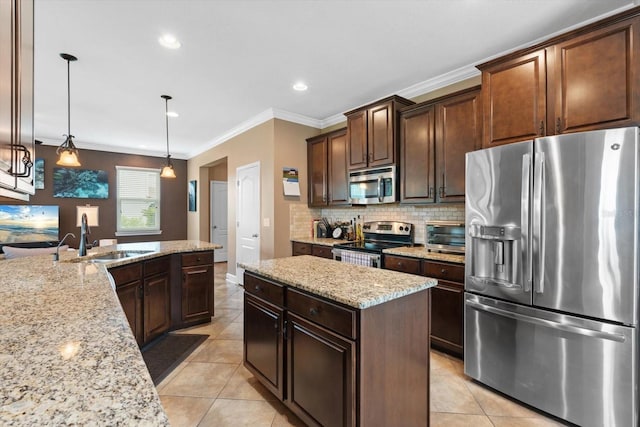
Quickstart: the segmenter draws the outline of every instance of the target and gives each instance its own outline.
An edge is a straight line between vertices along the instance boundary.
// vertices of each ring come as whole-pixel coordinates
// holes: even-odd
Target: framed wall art
[[[76,169],[65,168],[53,168],[53,197],[68,198],[86,198],[107,199],[109,194],[108,172],[100,170]]]
[[[196,212],[197,210],[197,180],[190,180],[188,186],[188,211],[191,212]]]
[[[44,189],[44,158],[36,158],[34,165],[34,186],[36,190]]]

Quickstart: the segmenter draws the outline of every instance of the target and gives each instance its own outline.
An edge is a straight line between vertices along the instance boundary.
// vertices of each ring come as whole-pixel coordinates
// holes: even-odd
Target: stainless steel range
[[[392,221],[375,221],[364,223],[363,228],[364,241],[352,241],[334,245],[332,252],[335,260],[339,260],[343,262],[380,268],[382,267],[381,259],[383,250],[389,248],[405,246],[413,246],[413,241],[414,229],[413,224],[409,223]]]

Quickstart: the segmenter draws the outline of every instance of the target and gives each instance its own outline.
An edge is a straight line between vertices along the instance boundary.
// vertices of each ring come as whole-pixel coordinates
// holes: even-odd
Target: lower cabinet
[[[170,257],[166,256],[144,262],[144,280],[143,284],[144,294],[143,299],[144,303],[144,307],[143,311],[144,315],[144,342],[146,343],[168,331],[171,323],[171,312],[170,308],[171,304],[170,285]]]
[[[356,426],[355,414],[355,341],[346,339],[320,326],[289,312],[287,316],[287,387],[288,391],[287,400],[293,412],[308,424],[326,426]]]
[[[244,365],[268,389],[308,426],[402,425],[407,426],[428,426],[429,402],[428,378],[429,364],[428,346],[415,345],[419,342],[428,342],[429,314],[429,291],[427,290],[362,310],[345,306],[322,297],[313,295],[245,271],[244,318]],[[406,359],[407,354],[412,356],[409,364]],[[406,313],[413,313],[407,319]]]
[[[185,323],[197,322],[203,320],[209,320],[214,314],[213,287],[213,252],[195,252],[181,255],[182,287],[182,321]]]
[[[315,256],[329,259],[333,259],[332,246],[323,245],[300,242],[292,242],[292,256],[307,255],[311,255]]]
[[[115,282],[117,294],[130,325],[133,334],[139,346],[146,344],[158,336],[168,331],[170,326],[170,306],[171,302],[170,289],[170,255],[150,260],[113,268],[109,271]]]
[[[114,280],[117,295],[138,345],[142,347],[171,329],[178,329],[200,323],[209,322],[214,313],[214,296],[213,251],[207,251],[168,255],[112,268],[108,270]]]
[[[426,260],[416,258],[392,255],[384,255],[384,268],[412,274],[419,274],[438,279],[438,285],[431,289],[431,327],[430,334],[432,346],[463,358],[464,328],[463,310],[464,306],[464,266],[460,264]]]

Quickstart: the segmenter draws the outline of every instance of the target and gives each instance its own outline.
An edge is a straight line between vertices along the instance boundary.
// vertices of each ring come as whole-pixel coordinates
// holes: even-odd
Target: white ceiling
[[[394,93],[411,97],[478,73],[473,66],[490,58],[592,20],[632,7],[640,0],[429,0],[418,1],[242,0],[35,0],[35,135],[46,144],[59,145],[67,131],[66,63],[58,54],[64,52],[78,56],[78,61],[71,64],[71,128],[77,147],[163,156],[166,147],[163,93],[171,95],[168,107],[181,115],[168,121],[172,157],[188,159],[252,124],[275,116],[322,127],[344,120],[343,112]],[[179,50],[168,50],[158,45],[157,38],[166,31],[175,34],[183,45]],[[293,82],[304,80],[310,89],[302,94],[292,90]]]

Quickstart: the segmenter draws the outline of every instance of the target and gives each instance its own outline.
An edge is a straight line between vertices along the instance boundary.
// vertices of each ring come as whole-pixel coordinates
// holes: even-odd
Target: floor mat
[[[142,350],[142,355],[155,385],[157,385],[191,353],[203,342],[208,338],[208,335],[194,334],[166,334],[150,345]]]

